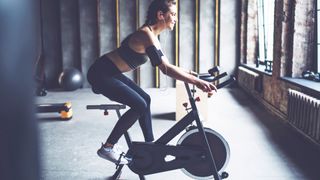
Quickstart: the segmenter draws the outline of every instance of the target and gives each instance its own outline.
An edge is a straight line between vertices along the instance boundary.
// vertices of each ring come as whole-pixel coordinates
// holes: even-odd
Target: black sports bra
[[[132,34],[131,34],[122,41],[121,45],[118,49],[118,53],[121,58],[126,62],[131,69],[135,69],[139,66],[143,64],[149,59],[147,55],[147,54],[135,52],[134,50],[130,48],[128,43],[130,38]]]

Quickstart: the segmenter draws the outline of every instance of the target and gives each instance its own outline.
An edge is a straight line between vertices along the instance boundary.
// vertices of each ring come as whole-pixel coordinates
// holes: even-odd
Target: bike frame
[[[214,158],[206,135],[201,121],[199,117],[198,111],[195,100],[192,94],[190,87],[188,83],[184,83],[187,93],[191,107],[191,111],[189,112],[179,121],[168,130],[159,138],[153,143],[157,145],[162,145],[166,146],[169,142],[195,121],[197,125],[196,127],[203,138],[202,137],[203,144],[202,148],[204,148],[208,158],[210,158],[212,168],[212,174],[215,180],[222,180],[218,172]],[[118,117],[121,117],[120,110],[125,108],[125,105],[92,105],[87,107],[87,109],[97,109],[112,110],[116,110]],[[132,142],[128,132],[125,132],[124,136],[129,148],[129,152],[132,146],[133,142]],[[115,179],[119,176],[124,165],[117,165],[117,171],[113,174],[113,179]],[[145,179],[142,174],[138,174],[141,180]],[[226,82],[221,84],[227,84]]]
[[[163,145],[167,144],[175,137],[187,127],[194,121],[196,122],[197,126],[197,128],[201,134],[203,138],[203,143],[206,150],[206,153],[211,160],[212,169],[212,173],[214,177],[214,179],[219,180],[221,179],[218,173],[218,172],[214,158],[205,133],[204,128],[200,119],[195,101],[191,94],[191,91],[188,83],[184,82],[185,86],[188,96],[191,107],[191,111],[186,115],[177,123],[167,131],[159,138],[153,143],[157,144],[161,144]]]

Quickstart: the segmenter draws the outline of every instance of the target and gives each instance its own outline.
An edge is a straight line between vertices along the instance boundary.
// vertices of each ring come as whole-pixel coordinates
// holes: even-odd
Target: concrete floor
[[[320,151],[290,128],[268,112],[239,89],[230,89],[224,88],[209,99],[209,119],[204,124],[220,133],[228,141],[231,151],[231,157],[226,170],[229,174],[228,180],[320,180]],[[72,102],[72,108],[74,112],[73,118],[68,121],[62,121],[57,118],[59,114],[51,113],[39,114],[39,130],[41,146],[42,172],[42,179],[49,180],[60,180],[82,179],[86,180],[99,179],[109,179],[115,170],[115,165],[96,156],[96,151],[105,140],[117,119],[116,114],[111,111],[109,116],[103,116],[103,112],[99,110],[86,110],[86,105],[103,104],[111,102],[102,96],[91,93],[90,89],[82,89],[72,92],[49,92],[47,96],[38,98],[37,103],[59,103],[68,101]],[[175,96],[175,89],[169,88],[167,89],[145,89],[152,97],[153,122],[155,137],[157,138],[174,124]],[[145,176],[147,180],[168,179],[191,179],[179,170]],[[143,140],[139,127],[136,123],[130,130],[131,138],[137,141]],[[120,179],[140,179],[125,166]],[[125,152],[127,149],[123,137],[119,142]],[[176,138],[170,143],[175,144]]]

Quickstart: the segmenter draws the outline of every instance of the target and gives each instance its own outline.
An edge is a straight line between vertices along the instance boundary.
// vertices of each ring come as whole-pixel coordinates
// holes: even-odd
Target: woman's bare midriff
[[[117,52],[117,50],[113,50],[115,51],[112,51],[106,54],[106,55],[117,67],[121,72],[127,72],[132,70],[125,61],[121,58]]]

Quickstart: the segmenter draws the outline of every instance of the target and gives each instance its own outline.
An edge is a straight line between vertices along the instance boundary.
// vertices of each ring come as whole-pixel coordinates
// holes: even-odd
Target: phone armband
[[[158,49],[153,45],[151,46],[150,46],[146,48],[146,52],[148,56],[150,59],[152,66],[154,67],[159,65],[162,64],[162,60],[161,58],[163,55],[162,51],[159,49]]]

